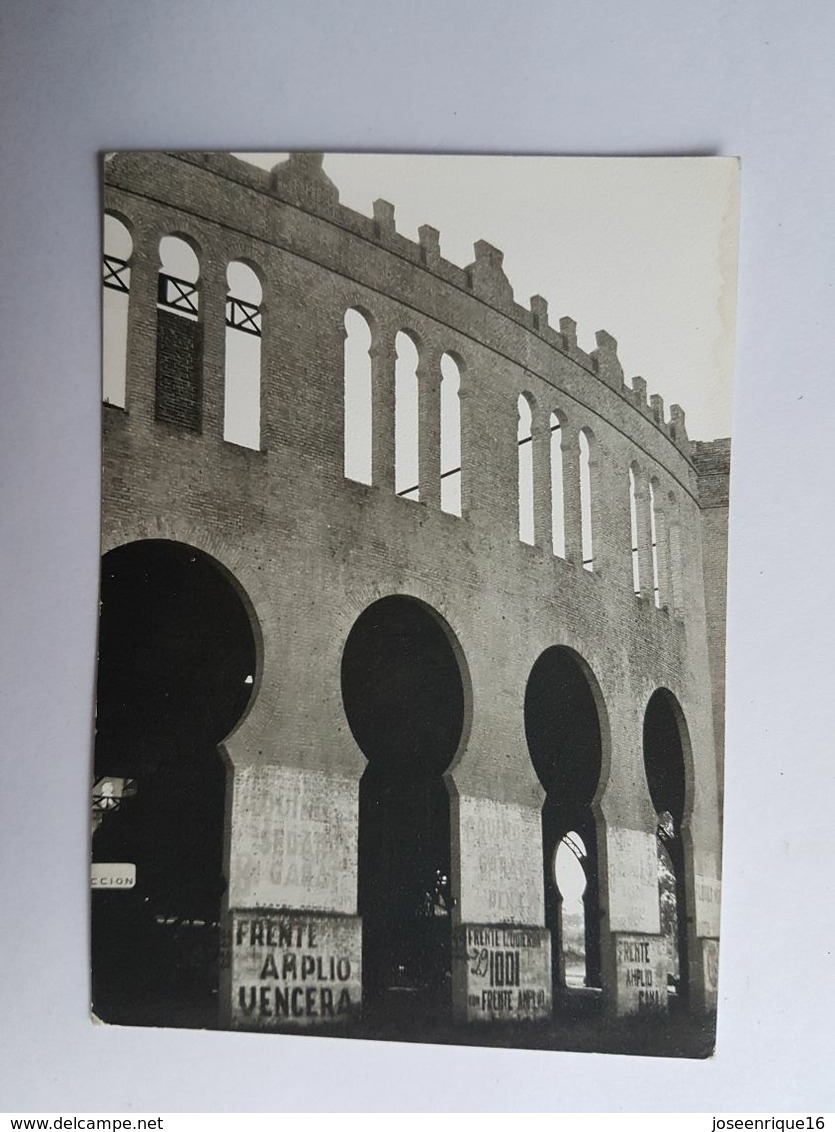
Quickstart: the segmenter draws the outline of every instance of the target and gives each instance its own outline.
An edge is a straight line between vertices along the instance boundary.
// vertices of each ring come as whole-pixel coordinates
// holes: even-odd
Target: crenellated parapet
[[[371,219],[340,203],[338,188],[325,173],[322,152],[294,152],[268,172],[226,154],[177,153],[175,158],[196,164],[238,183],[327,220],[436,275],[439,279],[468,293],[538,336],[547,344],[595,376],[666,435],[687,458],[691,459],[691,446],[686,431],[684,410],[675,404],[665,417],[662,398],[654,394],[647,403],[646,382],[635,376],[628,384],[618,357],[616,339],[604,328],[595,332],[596,348],[589,353],[578,347],[576,322],[568,316],[559,318],[559,330],[550,325],[547,300],[533,295],[527,308],[515,301],[512,285],[503,268],[503,252],[485,240],[475,241],[473,262],[463,268],[445,259],[440,252],[440,233],[430,225],[421,225],[417,244],[397,231],[394,205],[384,200],[375,200]]]

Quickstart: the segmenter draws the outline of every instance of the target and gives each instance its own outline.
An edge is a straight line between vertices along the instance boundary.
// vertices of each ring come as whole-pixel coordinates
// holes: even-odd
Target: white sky
[[[569,315],[577,321],[579,346],[592,351],[596,329],[607,329],[617,340],[626,378],[643,375],[651,392],[685,408],[690,438],[709,439],[730,434],[736,280],[738,165],[732,158],[588,158],[327,154],[323,167],[339,189],[341,202],[370,216],[374,199],[383,198],[394,204],[397,229],[416,241],[419,225],[430,224],[440,231],[442,256],[463,267],[473,260],[473,242],[482,238],[504,251],[504,267],[518,302],[526,306],[534,293],[548,299],[550,323],[557,328],[560,316]],[[282,153],[235,154],[266,169],[287,157]]]

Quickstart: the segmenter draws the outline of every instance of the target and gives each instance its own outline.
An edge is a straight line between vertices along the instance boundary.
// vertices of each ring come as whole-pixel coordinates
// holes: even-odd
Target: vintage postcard
[[[739,168],[733,159],[124,152],[104,157],[102,581],[93,813],[92,979],[94,1015],[109,1023],[703,1057],[714,1050],[720,919],[726,577]]]

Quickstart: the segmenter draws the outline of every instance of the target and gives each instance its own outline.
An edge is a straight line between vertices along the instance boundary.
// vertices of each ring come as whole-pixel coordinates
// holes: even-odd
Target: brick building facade
[[[378,200],[371,219],[343,207],[316,154],[295,154],[268,174],[224,155],[121,153],[105,164],[105,208],[131,232],[125,405],[104,407],[103,551],[158,539],[202,551],[231,585],[249,614],[256,654],[251,698],[221,749],[226,765],[219,1018],[226,1025],[267,1028],[340,1024],[357,1016],[378,955],[363,938],[362,869],[373,870],[385,837],[362,866],[361,780],[369,765],[345,700],[345,644],[364,613],[386,598],[405,598],[440,628],[458,667],[463,716],[449,760],[433,772],[448,801],[448,928],[445,995],[455,1023],[500,1026],[505,1019],[558,1017],[567,990],[559,982],[559,895],[549,891],[553,846],[579,812],[588,851],[590,978],[609,1017],[669,1005],[658,890],[658,831],[671,811],[682,953],[687,959],[677,990],[694,1013],[714,1010],[719,922],[721,769],[729,443],[691,444],[682,410],[625,383],[613,337],[601,331],[591,355],[580,350],[570,318],[552,327],[544,299],[517,305],[497,250],[482,241],[464,270],[440,258],[438,232],[424,226],[417,244],[397,233],[392,206]],[[256,449],[227,443],[223,431],[227,264],[246,263],[261,280],[260,438]],[[568,752],[563,738],[537,740],[530,677],[543,656],[574,680],[594,721],[595,781],[575,794],[568,780],[584,752]],[[371,331],[372,483],[355,482],[344,475],[343,372],[347,310],[360,311]],[[395,335],[407,332],[419,357],[419,503],[394,492]],[[440,388],[442,355],[453,357],[460,373],[460,516],[440,507]],[[196,316],[186,323],[159,306],[159,241],[168,234],[186,239],[199,258]],[[531,408],[534,545],[519,539],[517,403],[521,393]],[[559,425],[565,548],[561,556],[552,547],[552,430]],[[593,560],[584,562],[580,435],[588,442]],[[536,744],[566,761],[551,774],[531,757]],[[648,782],[668,748],[679,768]],[[375,795],[374,807],[386,807],[386,786]],[[630,515],[630,469],[634,478],[634,522]]]

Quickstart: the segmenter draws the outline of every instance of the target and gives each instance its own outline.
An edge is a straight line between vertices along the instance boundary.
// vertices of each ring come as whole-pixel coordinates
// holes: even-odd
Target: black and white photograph
[[[2,576],[0,852],[0,1108],[10,1127],[269,1130],[285,1113],[316,1127],[353,1112],[481,1125],[480,1113],[530,1113],[529,1124],[718,1132],[745,1121],[764,1132],[828,1127],[833,1107],[832,655],[832,354],[835,6],[819,1],[525,0],[172,0],[8,0],[0,6],[0,572]]]
[[[92,991],[95,1019],[117,1025],[218,1029],[703,1058],[714,1051],[719,959],[724,727],[725,624],[739,165],[734,158],[581,158],[120,151],[104,155],[102,561],[92,824]]]

